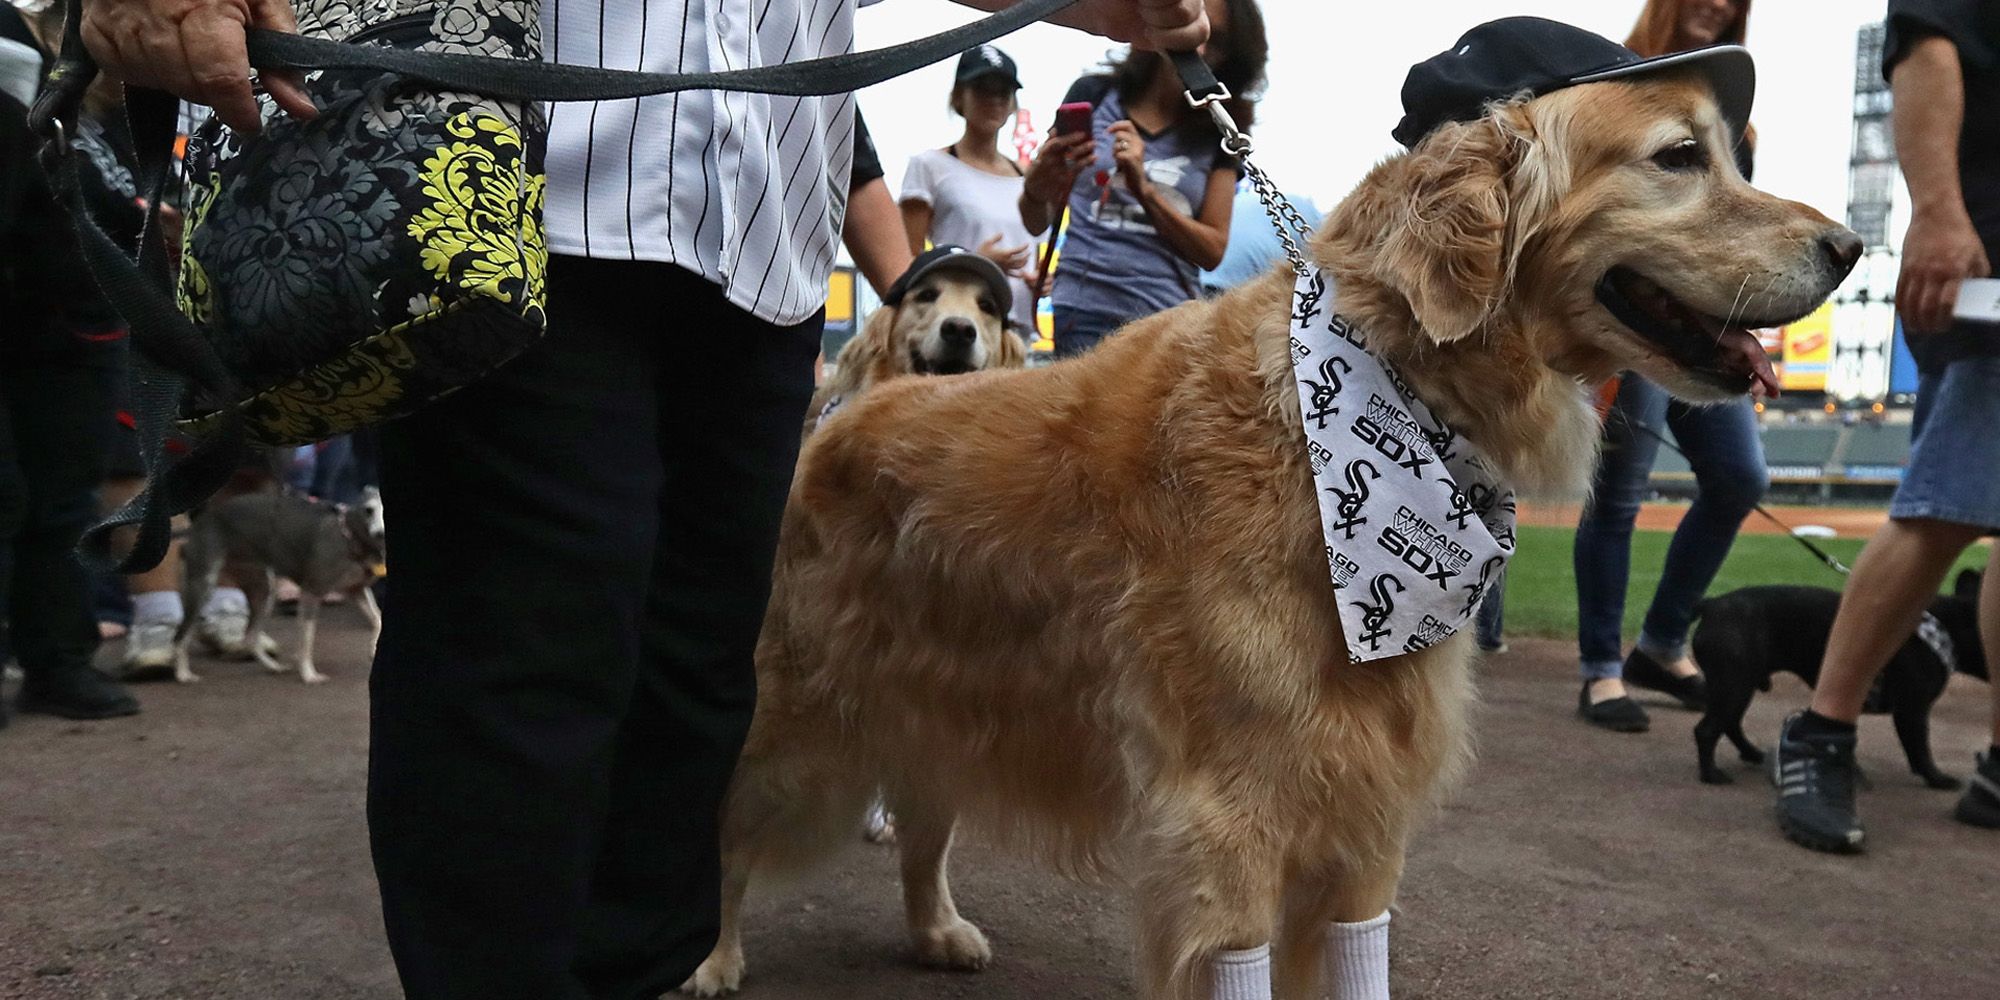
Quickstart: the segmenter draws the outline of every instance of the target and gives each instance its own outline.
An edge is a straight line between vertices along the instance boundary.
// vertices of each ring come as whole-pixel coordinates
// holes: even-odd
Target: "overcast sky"
[[[1388,135],[1401,113],[1398,93],[1409,65],[1446,48],[1462,31],[1483,20],[1519,13],[1562,19],[1621,41],[1637,16],[1640,0],[1263,0],[1271,42],[1268,91],[1259,108],[1255,159],[1280,185],[1329,207],[1347,193],[1373,163],[1398,149]],[[1756,182],[1765,189],[1812,204],[1834,219],[1844,218],[1856,29],[1882,16],[1885,0],[1763,0],[1753,5],[1747,42],[1758,63],[1759,83],[1753,120],[1760,132]],[[960,135],[961,123],[946,110],[952,63],[943,63],[864,91],[860,101],[882,155],[892,192],[899,189],[904,163],[918,149],[941,147]],[[1113,48],[1107,40],[1038,24],[997,43],[1020,63],[1024,105],[1044,132],[1066,86]],[[858,47],[873,48],[929,34],[977,16],[977,12],[944,0],[884,0],[857,13]]]

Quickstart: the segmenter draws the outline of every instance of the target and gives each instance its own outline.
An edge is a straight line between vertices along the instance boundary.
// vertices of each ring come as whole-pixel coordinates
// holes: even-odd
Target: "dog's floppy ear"
[[[1982,572],[1976,569],[1968,568],[1960,571],[1955,580],[1953,593],[1956,597],[1977,603],[1982,582]]]
[[[1018,368],[1026,366],[1027,349],[1023,336],[1017,333],[1017,324],[1009,317],[1005,322],[1001,331],[1000,342],[993,368]]]
[[[1508,242],[1510,206],[1507,173],[1517,158],[1516,139],[1496,120],[1504,109],[1477,121],[1444,125],[1420,142],[1402,161],[1400,203],[1391,214],[1390,227],[1374,265],[1377,278],[1403,295],[1427,336],[1439,342],[1455,341],[1474,333],[1501,299],[1512,272]]]

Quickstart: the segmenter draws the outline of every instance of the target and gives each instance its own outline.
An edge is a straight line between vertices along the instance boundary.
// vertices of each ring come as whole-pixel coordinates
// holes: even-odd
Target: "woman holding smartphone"
[[[1189,107],[1174,65],[1159,52],[1134,50],[1112,61],[1103,72],[1078,79],[1063,101],[1093,105],[1088,129],[1057,133],[1042,145],[1026,176],[1018,211],[1028,233],[1040,235],[1068,211],[1067,231],[1051,291],[1058,358],[1084,353],[1122,324],[1200,296],[1199,270],[1217,266],[1226,249],[1238,163],[1219,150],[1219,136],[1206,111]],[[1200,53],[1234,96],[1225,106],[1239,129],[1247,131],[1253,119],[1255,95],[1263,86],[1268,47],[1263,18],[1255,0],[1207,0],[1212,34]]]

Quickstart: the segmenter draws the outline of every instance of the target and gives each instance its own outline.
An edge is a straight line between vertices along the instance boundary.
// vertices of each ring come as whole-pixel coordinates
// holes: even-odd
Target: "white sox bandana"
[[[1414,652],[1444,640],[1471,619],[1515,547],[1515,496],[1471,446],[1437,420],[1394,370],[1367,352],[1364,333],[1330,310],[1332,287],[1316,267],[1296,283],[1290,349],[1331,574],[1351,661],[1362,662]]]

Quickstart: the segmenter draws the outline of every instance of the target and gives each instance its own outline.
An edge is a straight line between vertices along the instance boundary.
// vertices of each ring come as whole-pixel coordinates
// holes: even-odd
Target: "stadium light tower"
[[[1867,407],[1884,399],[1889,389],[1895,325],[1893,296],[1899,261],[1892,243],[1900,174],[1896,159],[1891,120],[1892,95],[1880,68],[1885,26],[1877,22],[1860,27],[1856,47],[1847,224],[1864,240],[1864,259],[1836,293],[1833,323],[1833,351],[1826,392],[1843,405]]]

